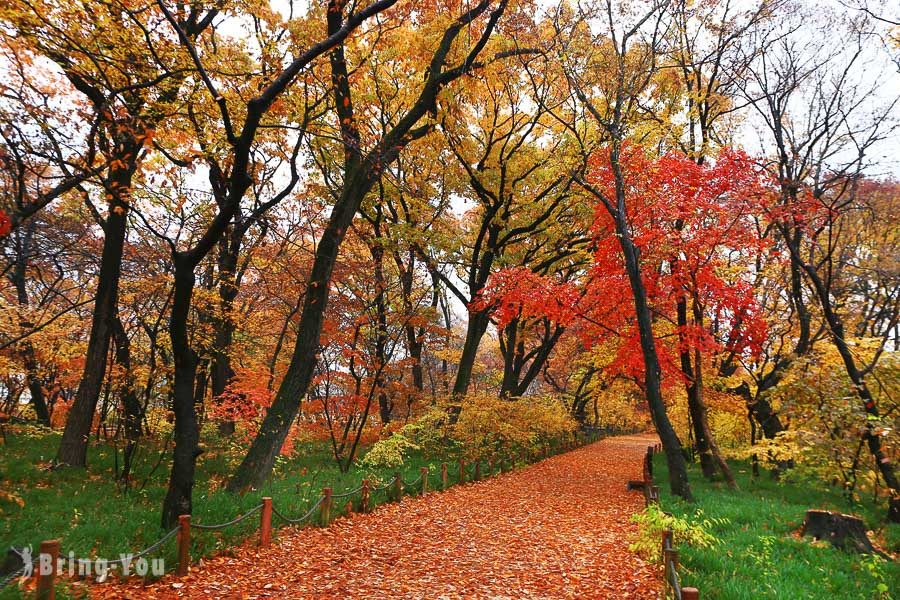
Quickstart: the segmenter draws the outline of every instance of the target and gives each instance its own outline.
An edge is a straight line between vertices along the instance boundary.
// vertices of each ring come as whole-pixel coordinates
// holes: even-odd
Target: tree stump
[[[811,536],[816,539],[827,541],[837,548],[844,550],[866,553],[874,552],[874,549],[867,535],[865,525],[860,518],[850,515],[821,510],[807,510],[801,534]]]

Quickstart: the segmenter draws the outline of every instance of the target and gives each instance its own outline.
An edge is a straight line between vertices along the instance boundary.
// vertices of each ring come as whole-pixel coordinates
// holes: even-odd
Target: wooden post
[[[489,477],[493,477],[494,476],[495,466],[495,458],[492,456],[489,460]]]
[[[441,478],[442,490],[446,490],[448,486],[447,465],[445,462],[441,464]]]
[[[459,483],[465,483],[466,478],[465,467],[465,463],[464,459],[459,459]]]
[[[650,497],[652,502],[657,503],[659,502],[659,487],[657,486],[652,486],[651,489],[651,493]]]
[[[400,472],[395,472],[394,476],[394,480],[396,500],[398,501],[402,498],[403,492],[403,484],[402,477]]]
[[[360,509],[362,513],[367,513],[369,510],[369,506],[370,484],[368,479],[363,479],[361,485],[361,496]]]
[[[661,537],[661,554],[664,568],[663,589],[663,597],[666,596],[666,590],[668,589],[670,578],[670,561],[672,549],[671,550],[672,531],[667,529],[662,532]],[[677,561],[677,556],[675,560]]]
[[[474,480],[476,481],[480,481],[481,479],[481,463],[480,459],[477,459],[475,463]]]
[[[699,600],[700,596],[699,592],[696,588],[690,587],[682,588],[682,600]]]
[[[260,547],[266,547],[270,545],[271,537],[272,497],[265,497],[261,499],[263,505],[261,510],[260,531]]]
[[[55,600],[55,580],[60,547],[60,541],[57,539],[41,542],[39,550],[39,558],[37,566],[37,584],[36,593],[38,599],[45,600]],[[45,556],[49,558],[49,565],[45,563]],[[45,573],[47,565],[50,571]]]
[[[322,491],[322,499],[320,507],[320,517],[322,526],[326,526],[329,524],[331,512],[332,494],[332,488],[326,486]]]
[[[674,549],[665,550],[664,559],[668,568],[670,577],[676,572],[679,564],[678,561],[678,551]]]
[[[421,479],[422,479],[421,484],[421,495],[424,496],[428,493],[428,477],[429,471],[428,467],[420,467]]]
[[[181,576],[187,575],[190,563],[190,529],[191,515],[180,515],[178,519],[179,523],[179,530],[177,536],[177,549],[178,563],[176,571],[176,575]]]

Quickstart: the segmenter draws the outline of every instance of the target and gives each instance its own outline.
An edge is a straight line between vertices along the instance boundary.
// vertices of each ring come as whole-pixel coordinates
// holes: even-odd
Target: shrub
[[[573,433],[577,425],[560,400],[550,397],[535,397],[511,399],[503,399],[490,395],[469,395],[461,403],[459,419],[449,434],[468,458],[482,458],[494,454],[514,452],[524,449],[539,447]]]
[[[719,540],[708,531],[713,525],[727,523],[727,519],[707,519],[702,511],[698,509],[690,520],[678,517],[664,513],[657,505],[650,505],[643,511],[631,517],[631,521],[637,523],[639,527],[639,532],[635,541],[630,545],[630,549],[646,559],[656,562],[661,561],[661,539],[663,531],[668,530],[672,532],[673,544],[680,545],[687,545],[703,548],[710,548],[718,544]]]
[[[389,468],[398,468],[402,466],[409,450],[419,450],[419,446],[404,435],[401,430],[384,439],[377,441],[360,461],[359,465],[365,469],[370,470]]]

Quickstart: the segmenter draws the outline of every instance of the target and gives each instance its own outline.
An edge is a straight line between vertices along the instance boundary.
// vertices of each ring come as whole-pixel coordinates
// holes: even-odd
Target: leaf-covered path
[[[636,527],[628,518],[643,507],[640,493],[626,491],[626,481],[640,478],[642,453],[653,439],[645,436],[627,436],[608,439],[491,479],[379,507],[371,513],[339,519],[326,529],[281,529],[275,544],[263,553],[249,543],[232,557],[218,557],[206,561],[183,579],[168,577],[144,587],[135,581],[125,587],[99,585],[93,590],[97,596],[131,597],[352,598],[658,598],[658,571],[627,549]]]

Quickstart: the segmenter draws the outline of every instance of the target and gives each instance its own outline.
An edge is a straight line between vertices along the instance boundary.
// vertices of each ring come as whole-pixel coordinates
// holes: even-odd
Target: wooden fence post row
[[[176,575],[181,576],[187,575],[190,563],[190,529],[191,515],[180,515],[178,519],[179,524],[179,528],[177,536],[177,552],[178,562],[176,571]]]
[[[45,600],[55,600],[55,581],[58,559],[60,548],[60,541],[56,538],[55,540],[43,541],[40,545],[39,552],[41,556],[47,556],[50,558],[49,573],[43,572],[44,560],[39,560],[37,565],[38,571],[36,594],[38,599]]]
[[[368,479],[363,479],[361,485],[361,494],[360,509],[362,513],[367,513],[369,509],[370,484]]]
[[[320,507],[320,515],[321,523],[324,527],[328,525],[330,521],[332,497],[332,488],[326,486],[322,491],[322,499]]]
[[[428,477],[429,471],[428,467],[420,467],[420,472],[422,481],[421,482],[421,495],[423,496],[427,494],[428,490]]]
[[[260,546],[265,547],[269,546],[271,539],[271,528],[272,506],[272,501],[271,497],[264,497],[262,500],[262,505],[260,525]]]
[[[402,477],[400,472],[395,472],[394,476],[395,496],[395,500],[400,500],[403,495],[403,482]]]

